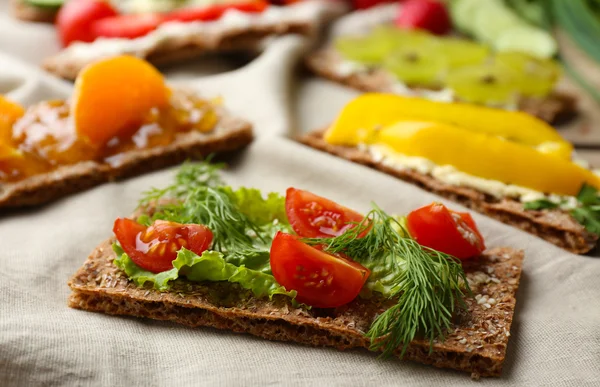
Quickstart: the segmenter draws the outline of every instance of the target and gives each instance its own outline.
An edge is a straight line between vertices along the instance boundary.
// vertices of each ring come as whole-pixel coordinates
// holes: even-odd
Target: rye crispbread
[[[180,163],[188,159],[198,159],[214,153],[230,152],[241,149],[253,140],[252,125],[244,120],[232,116],[223,109],[217,108],[220,119],[214,130],[207,133],[203,133],[195,131],[178,133],[175,139],[171,144],[167,145],[129,151],[119,155],[118,159],[111,163],[96,161],[86,161],[61,167],[51,172],[32,176],[20,181],[7,183],[0,183],[0,208],[13,208],[40,205],[79,191],[110,181],[131,176],[134,176]]]
[[[305,61],[308,68],[316,74],[327,79],[364,92],[381,92],[394,93],[395,79],[391,74],[383,69],[357,69],[350,71],[339,71],[343,58],[332,48],[325,48],[310,54]],[[518,103],[519,109],[550,123],[557,123],[570,118],[577,113],[577,99],[572,95],[556,91],[546,97],[542,98],[521,98]]]
[[[568,251],[578,254],[586,253],[596,246],[598,236],[589,232],[568,213],[559,209],[543,210],[525,210],[521,202],[508,198],[498,199],[490,195],[472,188],[456,186],[445,183],[429,175],[409,169],[401,169],[393,168],[376,159],[367,151],[352,147],[328,144],[323,138],[324,131],[315,131],[300,137],[299,141],[311,147],[376,169],[416,185],[426,190],[447,198],[500,221],[533,234]]]
[[[53,23],[55,19],[58,12],[58,8],[50,7],[40,7],[29,4],[23,0],[11,0],[11,11],[14,17],[24,21]]]
[[[235,21],[228,25],[223,24],[224,28],[206,28],[201,32],[187,33],[179,35],[171,34],[143,44],[135,49],[118,49],[112,46],[104,52],[97,47],[92,56],[80,58],[70,52],[68,48],[45,60],[42,65],[46,70],[66,79],[74,80],[81,69],[91,62],[113,56],[125,54],[132,55],[145,59],[156,65],[166,65],[205,54],[229,52],[254,52],[259,50],[265,38],[287,34],[299,34],[307,36],[313,36],[319,32],[321,24],[343,14],[347,8],[343,3],[319,0],[307,0],[297,3],[280,7],[281,11],[287,18],[270,16],[259,22],[245,22]],[[226,23],[222,19],[206,23],[213,24]],[[92,45],[95,43],[76,43],[80,45]],[[314,12],[307,12],[309,6]],[[260,18],[262,13],[255,16]]]
[[[377,315],[392,305],[394,301],[378,298],[358,299],[347,305],[334,309],[308,309],[294,307],[287,297],[277,295],[272,300],[255,298],[250,291],[244,290],[236,284],[226,282],[196,283],[181,279],[172,282],[172,288],[165,293],[149,288],[141,288],[131,283],[123,272],[112,263],[116,256],[111,247],[114,238],[99,245],[69,282],[72,292],[69,301],[71,307],[90,311],[171,321],[193,327],[205,326],[255,335],[270,340],[290,341],[315,346],[331,346],[339,349],[368,348],[369,342],[364,335]],[[486,252],[479,258],[464,262],[464,268],[475,298],[467,298],[468,309],[457,314],[453,326],[444,342],[434,342],[433,352],[429,354],[429,341],[414,340],[404,358],[426,364],[468,372],[474,377],[500,375],[506,352],[522,268],[523,252],[507,248],[496,248]]]

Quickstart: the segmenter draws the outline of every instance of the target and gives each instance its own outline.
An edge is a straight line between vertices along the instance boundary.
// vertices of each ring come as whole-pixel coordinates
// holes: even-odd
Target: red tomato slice
[[[470,214],[452,211],[447,209],[442,203],[433,203],[432,204],[422,207],[411,212],[407,217],[407,227],[412,237],[420,244],[451,255],[460,259],[465,259],[480,255],[485,249],[485,245],[484,240]]]
[[[246,13],[259,13],[264,11],[269,6],[268,2],[261,0],[255,0],[257,1],[244,2],[233,4],[218,4],[206,7],[196,8],[185,8],[167,13],[164,17],[164,21],[178,21],[182,22],[201,21],[212,21],[217,20],[222,17],[227,10],[234,9]]]
[[[112,38],[119,38],[134,39],[145,35],[157,28],[163,20],[159,14],[151,13],[146,14],[132,14],[116,16],[99,20],[92,24],[91,30],[95,38],[101,37]]]
[[[356,298],[370,274],[369,270],[358,263],[345,258],[332,255],[310,246],[298,240],[298,237],[288,234],[278,232],[273,240],[270,252],[270,259],[271,269],[276,281],[288,290],[297,290],[297,301],[316,307],[325,308],[337,307],[348,303]]]
[[[364,217],[360,214],[325,198],[321,197],[309,192],[289,187],[286,192],[286,213],[289,221],[294,231],[302,237],[313,238],[338,236],[356,225],[350,222],[360,222]]]
[[[92,33],[91,24],[96,21],[101,19],[118,15],[117,11],[106,1],[94,0],[73,0],[65,3],[59,10],[56,21],[57,27],[62,44],[66,47],[74,41],[91,42],[95,39],[95,35]]]
[[[172,262],[176,257],[179,250],[184,247],[198,255],[209,248],[213,238],[212,232],[205,225],[187,224],[157,220],[148,228],[130,219],[124,218],[119,218],[115,221],[113,230],[121,246],[135,264],[144,269],[155,273],[159,273],[173,268]]]

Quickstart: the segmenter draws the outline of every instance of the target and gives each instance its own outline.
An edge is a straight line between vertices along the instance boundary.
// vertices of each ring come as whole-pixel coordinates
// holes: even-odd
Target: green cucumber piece
[[[64,2],[64,0],[25,0],[25,3],[36,7],[49,8],[58,8],[62,6]]]
[[[450,3],[450,14],[454,25],[461,31],[469,34],[473,34],[473,27],[474,15],[479,9],[481,5],[481,0],[455,0]]]
[[[528,24],[520,18],[501,2],[497,1],[488,1],[486,6],[480,6],[478,10],[474,13],[473,28],[473,35],[479,39],[489,44],[493,45],[500,36],[506,31],[516,27],[527,26]]]
[[[547,32],[528,25],[513,27],[504,31],[497,39],[494,43],[495,50],[503,52],[510,51],[516,51],[525,53],[542,58],[550,58],[557,54],[558,48],[555,39]]]

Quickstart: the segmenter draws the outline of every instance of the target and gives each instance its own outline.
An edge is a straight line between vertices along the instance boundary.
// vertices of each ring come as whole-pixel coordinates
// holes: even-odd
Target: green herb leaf
[[[600,204],[600,198],[598,195],[598,190],[594,187],[590,185],[584,183],[581,188],[577,195],[577,199],[581,204],[586,205],[596,205]]]
[[[380,275],[376,274],[370,279],[372,291],[383,290],[384,294],[397,301],[395,305],[380,315],[373,323],[367,335],[371,340],[371,350],[383,350],[383,356],[389,356],[401,347],[401,357],[405,353],[411,341],[419,334],[429,340],[432,346],[434,339],[444,337],[446,329],[451,326],[452,317],[456,307],[466,307],[463,291],[470,292],[465,274],[459,261],[448,255],[422,246],[410,237],[400,221],[373,205],[374,209],[355,227],[337,237],[325,239],[305,239],[304,241],[313,245],[325,245],[325,251],[332,253],[343,253],[367,267],[383,267]],[[359,236],[368,230],[367,235]]]
[[[538,200],[532,201],[524,203],[524,209],[528,210],[532,210],[553,209],[559,207],[559,204],[558,204],[547,199],[540,199]]]
[[[225,261],[223,254],[213,251],[206,251],[200,256],[186,249],[178,251],[177,257],[173,262],[174,268],[168,271],[156,274],[142,269],[134,263],[116,242],[112,247],[117,256],[113,263],[125,272],[136,285],[141,286],[150,281],[156,290],[164,291],[170,288],[169,282],[183,276],[192,281],[198,282],[209,281],[226,281],[239,284],[242,288],[251,290],[256,297],[267,297],[272,298],[275,294],[280,294],[295,298],[296,291],[286,291],[284,287],[278,284],[273,276],[241,266],[236,266]]]
[[[163,189],[154,189],[146,193],[139,206],[155,205],[155,210],[151,218],[137,219],[146,224],[156,219],[161,219],[183,223],[193,223],[206,225],[213,233],[212,250],[223,253],[226,261],[237,266],[245,265],[249,269],[270,273],[269,252],[273,236],[278,230],[289,231],[290,227],[285,214],[284,197],[272,192],[264,199],[259,190],[243,188],[236,190],[224,185],[218,171],[224,167],[221,163],[216,165],[205,162],[201,163],[185,164],[176,175],[174,184]]]

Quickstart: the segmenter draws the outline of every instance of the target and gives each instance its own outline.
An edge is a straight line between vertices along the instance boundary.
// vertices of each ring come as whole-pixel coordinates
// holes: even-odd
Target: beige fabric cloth
[[[69,290],[65,283],[99,242],[109,236],[114,218],[131,213],[142,191],[171,182],[173,168],[117,183],[107,184],[38,209],[0,215],[0,385],[13,386],[44,385],[226,386],[249,385],[337,385],[341,386],[370,385],[462,386],[473,383],[466,374],[397,361],[381,361],[367,351],[339,351],[262,340],[254,337],[209,329],[190,329],[168,323],[90,313],[66,307]],[[289,186],[305,188],[365,212],[372,200],[390,212],[402,213],[439,198],[390,177],[296,144],[287,137],[298,131],[323,126],[354,93],[321,80],[292,77],[293,66],[307,44],[299,37],[286,37],[273,42],[265,53],[242,70],[210,77],[194,78],[193,74],[212,72],[192,65],[169,69],[169,77],[208,95],[223,95],[229,108],[255,122],[257,141],[236,159],[225,178],[235,186],[244,185],[282,192]],[[600,386],[600,259],[569,254],[534,237],[484,217],[475,215],[489,246],[507,245],[526,250],[524,270],[503,377],[478,382],[487,386]],[[39,99],[69,95],[70,85],[41,73],[34,65],[55,48],[49,27],[17,24],[2,13],[0,22],[0,92],[29,105]]]

